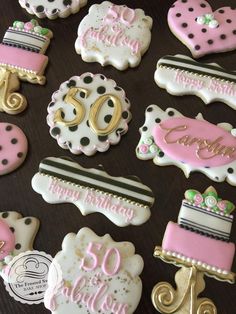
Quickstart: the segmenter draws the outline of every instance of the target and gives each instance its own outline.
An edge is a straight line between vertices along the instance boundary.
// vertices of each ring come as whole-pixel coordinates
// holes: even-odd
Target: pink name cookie
[[[97,236],[90,228],[82,228],[77,235],[73,233],[68,234],[64,239],[62,245],[62,250],[55,256],[54,260],[60,267],[63,276],[56,281],[53,275],[53,268],[50,268],[49,273],[48,288],[45,294],[45,305],[53,314],[66,313],[75,314],[79,313],[84,314],[88,313],[119,314],[131,314],[135,311],[141,297],[142,287],[142,283],[139,276],[143,268],[143,258],[139,255],[135,254],[135,249],[132,243],[128,242],[116,242],[107,234],[101,237]]]
[[[198,58],[207,54],[229,51],[236,49],[236,11],[229,7],[223,7],[213,11],[211,7],[207,1],[199,0],[178,0],[173,4],[168,13],[168,23],[171,30],[175,36],[189,48],[194,58]]]
[[[186,118],[175,109],[169,108],[164,111],[156,105],[151,105],[146,110],[146,120],[144,125],[140,128],[141,138],[136,151],[137,157],[144,160],[153,159],[154,163],[161,166],[170,165],[176,165],[184,171],[186,177],[189,177],[190,173],[194,171],[198,171],[204,174],[214,181],[221,182],[225,180],[232,185],[236,185],[236,144],[235,129],[230,125],[226,123],[221,123],[217,125],[212,124],[205,120],[200,114],[194,119]]]
[[[17,168],[22,164],[25,159],[27,153],[28,147],[27,139],[25,135],[20,128],[15,125],[7,123],[0,123],[0,176],[11,172]]]

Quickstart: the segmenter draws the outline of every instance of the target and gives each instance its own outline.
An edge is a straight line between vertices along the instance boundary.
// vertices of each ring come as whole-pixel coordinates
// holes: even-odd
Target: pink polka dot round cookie
[[[26,156],[28,148],[27,138],[21,129],[15,125],[8,123],[0,123],[0,176],[11,172],[20,166],[23,162]]]
[[[168,23],[171,30],[176,37],[185,45],[189,48],[194,58],[198,58],[207,54],[230,51],[236,49],[236,10],[229,7],[223,7],[213,11],[213,10],[207,1],[201,0],[177,0],[171,7],[168,13]]]

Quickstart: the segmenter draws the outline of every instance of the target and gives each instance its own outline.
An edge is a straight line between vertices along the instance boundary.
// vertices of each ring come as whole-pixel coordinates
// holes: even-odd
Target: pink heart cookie
[[[0,123],[0,176],[11,172],[20,166],[23,162],[26,156],[28,148],[27,138],[21,129],[15,125],[7,123]]]
[[[15,239],[14,235],[7,224],[2,220],[0,218],[0,261],[2,260],[14,250],[15,244]]]
[[[212,8],[207,1],[201,0],[178,0],[173,4],[168,13],[168,23],[170,28],[174,35],[188,47],[192,53],[193,57],[198,58],[206,54],[230,51],[236,49],[236,10],[232,9],[229,7],[223,7],[213,12]]]

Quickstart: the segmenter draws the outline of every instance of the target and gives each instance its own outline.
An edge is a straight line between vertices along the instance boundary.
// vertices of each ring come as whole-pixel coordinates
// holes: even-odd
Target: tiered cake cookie
[[[178,219],[178,224],[171,222],[168,223],[163,240],[162,249],[170,255],[174,256],[200,266],[208,270],[215,271],[220,274],[221,273],[226,274],[230,272],[235,252],[235,247],[234,243],[230,243],[229,240],[233,218],[231,214],[235,207],[231,202],[219,198],[215,189],[210,187],[202,194],[194,190],[187,190],[185,194],[185,198],[182,203]]]
[[[19,21],[15,21],[11,27],[9,27],[5,34],[3,40],[1,45],[0,43],[0,66],[12,70],[19,73],[20,77],[25,80],[35,83],[43,84],[45,82],[45,78],[38,79],[37,76],[41,76],[43,73],[48,61],[48,57],[44,55],[45,52],[49,44],[53,34],[49,29],[43,28],[39,26],[37,20],[31,20],[30,22],[24,23]]]
[[[47,48],[53,35],[49,29],[40,27],[35,19],[30,21],[31,22],[24,23],[20,21],[15,21],[12,26],[9,27],[5,34],[2,42],[0,46],[0,110],[11,114],[15,114],[19,113],[25,109],[27,104],[25,97],[18,93],[14,93],[19,89],[20,84],[19,79],[41,85],[45,83],[44,71],[48,62],[48,57],[44,55]]]

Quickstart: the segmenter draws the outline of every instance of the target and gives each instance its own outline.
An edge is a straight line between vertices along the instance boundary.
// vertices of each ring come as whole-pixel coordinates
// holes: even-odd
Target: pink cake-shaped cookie
[[[175,36],[189,48],[194,58],[198,58],[206,54],[230,51],[236,49],[236,10],[230,7],[223,7],[213,11],[213,10],[207,1],[201,0],[177,0],[171,7],[168,13],[168,23],[171,30]]]
[[[235,247],[234,243],[229,242],[229,239],[233,217],[231,214],[235,207],[231,202],[221,199],[217,194],[215,189],[210,187],[202,194],[195,190],[187,190],[179,213],[178,224],[173,222],[168,223],[163,240],[162,249],[168,253],[168,255],[176,256],[181,259],[203,267],[203,268],[225,274],[230,273],[235,252]]]
[[[17,74],[23,79],[35,83],[43,84],[45,82],[45,78],[41,77],[48,62],[48,57],[44,55],[45,52],[50,43],[50,40],[53,36],[52,32],[48,29],[41,27],[36,20],[32,20],[29,22],[24,23],[20,21],[16,21],[8,28],[0,45],[0,66]]]

